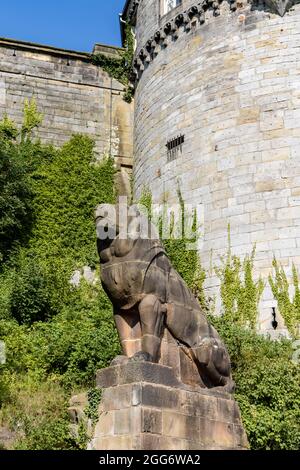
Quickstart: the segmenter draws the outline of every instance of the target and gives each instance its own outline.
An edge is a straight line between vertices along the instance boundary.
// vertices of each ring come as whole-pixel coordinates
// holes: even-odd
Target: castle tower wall
[[[264,6],[256,7],[242,1],[237,4],[211,2],[204,13],[187,17],[188,8],[199,5],[199,1],[185,0],[164,16],[159,0],[140,0],[136,18],[136,32],[137,44],[135,66],[137,77],[135,104],[134,161],[135,192],[138,197],[145,186],[150,188],[155,202],[176,203],[178,185],[186,203],[201,204],[204,217],[204,237],[200,252],[202,263],[208,274],[206,286],[209,293],[215,295],[218,290],[219,281],[211,267],[220,263],[220,258],[227,250],[227,228],[230,223],[232,253],[242,257],[250,253],[256,243],[255,271],[266,280],[272,268],[272,261],[274,254],[290,275],[293,262],[300,272],[300,5],[296,5],[282,17]],[[261,330],[272,331],[272,308],[276,304],[266,281],[259,322]],[[179,135],[184,135],[184,145],[169,157],[166,143]]]

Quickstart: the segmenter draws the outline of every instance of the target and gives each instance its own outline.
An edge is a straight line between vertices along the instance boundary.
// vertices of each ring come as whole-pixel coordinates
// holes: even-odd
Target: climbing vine
[[[113,57],[105,55],[100,53],[91,55],[92,63],[101,67],[113,78],[117,80],[125,86],[123,97],[125,101],[129,103],[132,101],[134,90],[131,84],[132,63],[133,59],[134,51],[134,39],[131,26],[128,23],[125,28],[125,38],[124,50],[119,52],[119,57]]]
[[[179,189],[177,193],[181,211],[181,220],[176,223],[180,225],[179,229],[182,236],[178,237],[175,235],[178,228],[175,222],[173,212],[167,220],[166,208],[165,204],[163,208],[163,213],[156,217],[152,212],[152,196],[151,192],[148,188],[144,188],[138,202],[145,207],[149,216],[157,227],[167,253],[174,267],[183,278],[199,301],[205,311],[208,307],[204,291],[204,282],[206,278],[205,272],[202,268],[198,252],[195,248],[191,249],[191,245],[196,244],[198,235],[197,230],[197,222],[196,213],[194,215],[190,234],[185,233],[185,220],[186,215],[185,208],[185,204]],[[162,232],[163,230],[168,234],[167,238]]]
[[[95,425],[99,417],[99,412],[98,410],[102,395],[102,390],[97,388],[92,388],[87,392],[88,404],[85,410],[85,415],[86,413],[87,418],[91,419],[91,420],[94,426]]]
[[[273,262],[274,274],[269,276],[269,281],[274,297],[277,301],[279,310],[284,320],[286,326],[290,334],[294,337],[299,336],[300,318],[300,297],[299,278],[297,270],[294,263],[292,267],[292,275],[294,291],[294,295],[292,300],[290,299],[289,284],[285,271],[274,257]]]
[[[75,440],[77,445],[79,449],[84,450],[86,449],[89,442],[92,438],[95,427],[99,418],[99,407],[102,395],[102,390],[97,388],[92,388],[87,391],[87,404],[83,411],[83,415],[80,417],[76,432],[75,433]]]
[[[36,102],[34,96],[31,100],[25,99],[24,106],[24,117],[22,126],[21,131],[21,139],[30,138],[33,130],[39,127],[43,120],[43,114],[39,113]]]
[[[230,237],[230,227],[228,227],[228,248],[226,256],[221,258],[222,262],[221,267],[215,268],[215,271],[221,282],[220,291],[224,311],[223,314],[227,321],[241,325],[247,326],[254,330],[257,323],[258,307],[264,288],[264,283],[260,277],[256,282],[253,275],[253,268],[255,256],[255,245],[251,254],[246,256],[242,262],[239,257],[232,255]]]

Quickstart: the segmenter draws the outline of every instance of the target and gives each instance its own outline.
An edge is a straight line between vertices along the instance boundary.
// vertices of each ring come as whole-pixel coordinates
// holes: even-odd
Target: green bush
[[[1,370],[2,366],[0,366],[0,409],[2,405],[2,404],[7,403],[10,398],[9,388],[9,384],[7,382],[7,378],[2,375],[2,371]]]
[[[31,213],[32,193],[29,178],[26,167],[26,163],[22,157],[18,146],[6,139],[0,138],[0,263],[2,258],[7,258],[14,244],[27,234],[30,229],[31,219]]]
[[[42,146],[38,141],[34,143],[30,140],[32,133],[42,121],[42,115],[38,112],[36,104],[34,99],[30,100],[25,100],[22,126],[19,131],[12,120],[5,114],[3,118],[0,122],[0,260],[9,256],[14,245],[19,242],[24,243],[29,238],[33,215],[32,212],[33,189],[32,185],[33,179],[33,172],[36,167],[44,157],[55,154],[55,150],[52,147]]]
[[[21,260],[15,270],[11,295],[11,314],[20,324],[24,323],[29,324],[39,321],[44,321],[48,320],[53,316],[58,313],[58,309],[54,308],[51,296],[51,292],[53,288],[50,284],[51,277],[43,265],[41,265],[36,257],[26,257]]]
[[[82,280],[78,287],[71,286],[70,280],[75,270],[81,271],[85,265],[96,267],[98,261],[93,213],[96,204],[115,201],[114,181],[115,173],[113,161],[107,157],[97,162],[94,151],[94,143],[89,137],[76,135],[59,150],[32,140],[31,135],[41,119],[36,107],[28,102],[21,132],[6,118],[0,131],[6,152],[3,156],[20,171],[13,174],[27,184],[29,198],[28,213],[24,210],[16,220],[12,220],[11,229],[3,223],[3,234],[8,240],[1,245],[5,261],[0,270],[0,340],[5,341],[7,354],[6,364],[0,369],[0,425],[7,426],[17,434],[16,449],[68,449],[76,446],[69,434],[69,423],[66,411],[68,399],[73,391],[93,386],[96,369],[107,365],[119,351],[120,347],[113,320],[111,305],[103,291],[99,279],[99,269],[93,286]],[[25,230],[25,223],[21,223],[22,217],[27,218],[29,213],[31,217],[31,226]],[[17,223],[26,236],[16,231]]]
[[[30,374],[22,376],[11,376],[10,394],[11,393],[10,403],[5,405],[0,412],[0,421],[4,422],[17,435],[17,439],[14,448],[26,450],[52,450],[71,449],[76,448],[76,444],[70,435],[67,411],[68,402],[67,395],[55,381],[48,379],[42,381],[38,380],[36,376]]]
[[[240,406],[242,417],[252,450],[264,449],[279,450],[299,450],[300,442],[300,368],[291,361],[293,350],[291,341],[284,339],[273,341],[235,324],[222,317],[210,317],[210,321],[214,324],[227,346],[231,359],[234,379],[236,383],[236,390],[235,397]]]

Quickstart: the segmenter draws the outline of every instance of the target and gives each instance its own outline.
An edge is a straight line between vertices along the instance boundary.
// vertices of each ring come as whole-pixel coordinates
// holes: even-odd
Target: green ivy
[[[104,54],[94,54],[91,56],[92,62],[96,65],[100,66],[104,70],[113,78],[117,80],[124,85],[125,88],[123,97],[125,101],[129,103],[132,101],[134,90],[131,84],[132,64],[134,52],[134,40],[131,27],[128,23],[125,28],[126,36],[124,47],[123,51],[119,52],[119,57],[114,57],[108,56]]]
[[[184,232],[185,223],[184,219],[185,215],[185,204],[179,189],[178,191],[178,201],[181,207],[181,212],[182,216],[181,225],[182,237],[178,238],[175,236],[177,228],[171,216],[170,225],[168,229],[169,238],[163,238],[164,247],[174,267],[181,276],[198,299],[203,309],[208,311],[208,303],[205,296],[204,289],[204,284],[206,277],[205,271],[202,268],[197,249],[190,249],[189,245],[197,241],[197,220],[195,215],[190,238]],[[146,208],[148,214],[153,223],[157,225],[160,235],[162,235],[162,216],[157,220],[153,220],[152,207],[152,195],[150,189],[145,187],[142,192],[139,203]]]
[[[300,445],[300,395],[299,391],[300,375],[300,367],[291,361],[293,350],[291,341],[283,338],[274,341],[236,324],[224,316],[218,317],[212,315],[209,319],[216,328],[227,346],[231,360],[233,376],[236,386],[235,397],[240,407],[243,421],[252,450],[298,450]]]
[[[74,391],[93,385],[96,370],[105,366],[121,351],[114,323],[111,305],[102,289],[99,277],[98,260],[94,222],[94,207],[101,202],[113,203],[115,199],[114,179],[115,171],[112,159],[105,156],[100,162],[95,158],[94,143],[90,138],[80,135],[75,136],[60,149],[55,149],[32,139],[33,132],[40,121],[36,115],[37,109],[29,103],[24,116],[25,127],[13,133],[15,126],[7,117],[2,121],[0,151],[11,149],[6,154],[8,165],[14,162],[22,169],[31,200],[24,218],[32,221],[25,238],[14,229],[16,239],[13,248],[3,244],[4,261],[0,271],[0,340],[6,343],[7,361],[0,369],[0,426],[7,427],[16,433],[15,447],[19,449],[63,449],[78,448],[77,442],[70,436],[68,416],[66,412],[68,399]],[[81,272],[84,265],[95,269],[95,280],[92,285],[82,279],[79,286],[75,288],[69,282],[75,270]],[[12,199],[17,194],[18,186],[14,185]],[[11,238],[6,228],[3,233]]]
[[[269,281],[274,297],[278,303],[279,310],[284,320],[286,326],[290,334],[294,337],[299,336],[300,320],[300,297],[299,278],[297,270],[294,263],[292,267],[294,293],[294,297],[290,301],[289,286],[289,282],[283,267],[278,262],[275,257],[273,260],[274,275],[269,275]]]
[[[94,430],[99,418],[99,407],[102,395],[102,390],[97,388],[92,388],[87,391],[87,397],[88,403],[83,412],[83,416],[81,416],[78,425],[75,439],[78,449],[82,450],[86,450],[89,442],[93,438],[93,434]]]
[[[24,115],[23,122],[21,130],[21,139],[30,138],[31,134],[33,130],[39,127],[43,120],[43,114],[38,112],[37,106],[35,98],[30,99],[29,101],[26,97],[24,104]]]
[[[256,328],[258,315],[258,307],[264,288],[264,283],[260,277],[257,282],[254,280],[253,271],[255,256],[255,245],[250,256],[247,254],[242,262],[239,257],[232,255],[230,239],[230,226],[228,229],[228,246],[227,255],[221,259],[222,262],[221,267],[215,268],[216,273],[220,280],[220,291],[223,308],[223,316],[225,320],[252,328],[253,330]]]
[[[86,413],[87,418],[91,419],[91,420],[94,426],[96,424],[99,417],[99,405],[101,400],[102,394],[102,390],[97,388],[93,388],[88,391],[87,394],[88,401],[88,405],[85,410],[85,415]]]
[[[98,260],[96,251],[93,213],[97,204],[105,202],[111,203],[115,200],[114,185],[114,179],[115,171],[112,159],[108,157],[97,163],[94,154],[94,142],[88,137],[81,135],[76,135],[57,152],[50,161],[44,160],[33,174],[34,182],[33,186],[36,196],[34,202],[34,213],[36,221],[33,231],[33,237],[31,243],[32,249],[37,250],[47,258],[57,256],[69,257],[78,265],[88,264],[94,267]]]

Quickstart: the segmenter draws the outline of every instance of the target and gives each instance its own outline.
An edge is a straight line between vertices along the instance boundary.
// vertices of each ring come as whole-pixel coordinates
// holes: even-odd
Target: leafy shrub
[[[20,154],[18,146],[9,141],[0,138],[0,260],[7,256],[15,243],[17,241],[29,231],[31,220],[31,211],[32,193],[29,178],[26,169],[26,163]]]
[[[43,120],[43,114],[39,113],[37,107],[36,102],[34,97],[29,101],[26,97],[24,104],[24,108],[23,112],[24,116],[21,131],[21,140],[24,140],[26,138],[30,139],[32,131],[39,127]]]
[[[68,449],[76,446],[69,434],[69,422],[66,412],[68,399],[73,389],[93,386],[96,369],[107,365],[120,349],[110,304],[100,285],[99,276],[92,286],[83,281],[77,289],[70,284],[71,277],[75,270],[87,265],[94,267],[98,262],[93,214],[96,204],[115,201],[114,183],[115,169],[111,158],[96,161],[92,139],[84,136],[75,136],[59,150],[31,140],[31,134],[40,120],[36,107],[28,103],[26,114],[21,132],[13,132],[14,127],[7,118],[0,130],[5,137],[5,146],[15,158],[24,175],[30,197],[29,211],[32,217],[32,224],[26,233],[27,237],[18,236],[13,251],[9,245],[2,245],[5,258],[0,275],[0,339],[6,342],[7,359],[0,372],[0,424],[7,426],[17,434],[16,449]],[[11,244],[11,235],[5,228],[5,235]]]
[[[11,314],[20,324],[24,323],[29,324],[39,321],[44,321],[48,320],[59,311],[54,306],[51,298],[50,277],[44,266],[40,264],[38,258],[24,258],[20,262],[15,271],[13,288],[11,295]]]
[[[55,153],[52,147],[43,146],[38,142],[32,143],[30,139],[32,133],[39,125],[44,117],[38,112],[35,100],[30,100],[26,99],[23,112],[23,123],[20,131],[5,113],[3,118],[0,122],[0,261],[5,257],[9,256],[11,249],[16,242],[24,242],[29,237],[32,220],[32,204],[33,194],[31,182],[32,182],[32,171],[38,162],[37,158],[39,154],[46,154],[50,152]]]
[[[284,339],[273,341],[230,322],[223,317],[210,317],[210,321],[214,324],[227,346],[231,359],[234,379],[236,383],[236,390],[235,397],[240,406],[242,417],[252,450],[265,449],[278,450],[299,449],[300,443],[300,370],[299,365],[295,365],[291,360],[293,350],[291,341]]]
[[[23,376],[11,376],[11,398],[10,403],[5,405],[0,412],[0,421],[5,422],[10,428],[14,432],[19,436],[15,444],[15,449],[32,450],[59,450],[76,448],[76,445],[70,435],[67,411],[67,396],[58,384],[50,380],[43,381],[39,381],[36,376],[28,375]]]
[[[2,140],[6,140],[10,141],[16,139],[18,135],[18,130],[14,123],[7,115],[8,114],[4,114],[3,118],[0,122],[0,139]]]
[[[0,366],[0,409],[2,405],[2,404],[8,401],[10,397],[9,389],[9,385],[6,378],[2,375],[2,371],[1,370],[2,366]]]

